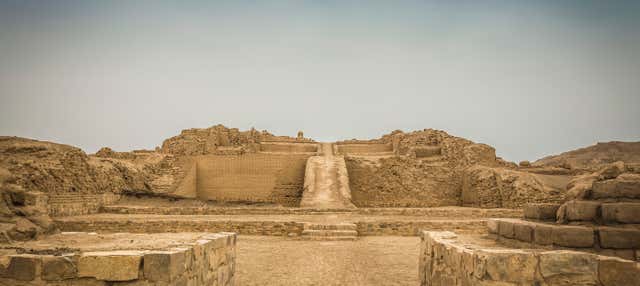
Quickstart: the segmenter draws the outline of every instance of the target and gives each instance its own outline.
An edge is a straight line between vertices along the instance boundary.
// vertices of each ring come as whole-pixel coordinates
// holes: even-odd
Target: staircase
[[[321,223],[305,223],[301,237],[301,239],[308,240],[342,241],[349,241],[356,240],[358,234],[356,230],[356,225],[352,223],[320,224]]]

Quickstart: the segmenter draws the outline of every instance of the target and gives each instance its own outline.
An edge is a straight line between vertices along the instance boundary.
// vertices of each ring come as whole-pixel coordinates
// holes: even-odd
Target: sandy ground
[[[416,237],[397,237],[393,236],[377,237],[361,237],[355,241],[326,242],[322,241],[304,241],[287,238],[263,236],[239,236],[237,247],[237,259],[236,280],[237,284],[242,286],[247,285],[418,285],[418,264],[420,239]]]

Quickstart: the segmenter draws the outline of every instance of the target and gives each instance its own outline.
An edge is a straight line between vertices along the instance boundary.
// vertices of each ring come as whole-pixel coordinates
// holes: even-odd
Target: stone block
[[[499,221],[495,219],[488,219],[486,223],[487,225],[488,232],[492,234],[498,234],[498,229]]]
[[[551,221],[556,219],[556,213],[561,204],[545,203],[540,203],[538,204],[528,204],[524,206],[524,217],[528,219],[541,220],[547,220]]]
[[[553,229],[557,227],[557,226],[550,225],[544,224],[537,224],[535,228],[534,229],[534,233],[533,240],[535,244],[544,245],[549,245],[553,244],[553,240],[552,235]]]
[[[596,255],[581,252],[571,251],[548,251],[539,253],[539,265],[540,273],[544,281],[550,285],[595,285],[598,283],[597,270],[598,263]]]
[[[56,281],[74,278],[77,276],[77,270],[76,266],[71,257],[67,256],[44,256],[43,259],[42,280]]]
[[[598,264],[598,273],[600,282],[604,286],[640,286],[640,263],[628,260],[617,258],[600,256]]]
[[[602,217],[605,222],[611,222],[627,224],[640,224],[640,203],[635,203],[622,202],[618,203],[603,203],[601,207]]]
[[[523,221],[514,224],[514,235],[515,239],[526,242],[533,242],[533,238],[535,225],[536,224]]]
[[[599,232],[600,245],[602,248],[629,249],[640,248],[640,230],[638,229],[617,228],[611,227],[600,227]]]
[[[103,251],[99,252],[90,252],[84,253],[79,257],[78,264],[78,277],[93,277],[99,280],[112,281],[126,281],[138,279],[139,275],[140,264],[142,260],[142,252],[136,251]]]
[[[554,245],[566,247],[584,248],[589,247],[593,247],[595,242],[594,235],[594,231],[591,227],[569,226],[557,226],[553,228],[551,235]]]
[[[537,258],[532,254],[520,250],[502,249],[485,249],[476,251],[476,262],[479,266],[475,268],[481,273],[473,276],[482,278],[483,272],[492,280],[495,281],[518,283],[522,285],[529,285],[533,283],[538,262]]]
[[[616,257],[624,259],[636,261],[635,251],[632,249],[601,249],[598,253],[599,255],[610,256]]]
[[[143,270],[145,279],[156,282],[158,281],[171,282],[177,277],[185,271],[186,263],[186,251],[172,250],[174,251],[154,251],[144,254],[143,261]]]
[[[9,278],[21,281],[30,281],[34,280],[37,276],[41,266],[41,257],[36,255],[22,254],[24,255],[12,255],[9,257],[10,261],[5,271],[3,276]]]
[[[511,238],[511,239],[515,238],[514,227],[514,222],[509,220],[499,220],[498,223],[498,230],[500,237]]]
[[[603,199],[612,198],[617,199],[621,198],[634,199],[640,199],[640,180],[627,180],[616,179],[612,180],[608,180],[596,182],[593,185],[591,196],[595,199]]]
[[[567,221],[595,221],[599,219],[599,210],[601,203],[596,201],[584,201],[574,200],[566,203],[566,213],[565,213]]]

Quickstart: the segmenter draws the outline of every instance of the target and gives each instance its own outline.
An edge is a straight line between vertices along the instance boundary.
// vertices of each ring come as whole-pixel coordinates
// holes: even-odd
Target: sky
[[[498,155],[510,161],[531,160],[605,141],[640,141],[640,1],[490,1],[308,1],[304,0],[286,1],[58,1],[0,0],[0,135],[18,136],[75,145],[91,154],[106,145],[116,150],[151,149],[187,128],[203,128],[219,124],[244,130],[254,128],[292,137],[301,129],[306,136],[321,141],[376,138],[397,129],[405,131],[433,128],[495,147]]]

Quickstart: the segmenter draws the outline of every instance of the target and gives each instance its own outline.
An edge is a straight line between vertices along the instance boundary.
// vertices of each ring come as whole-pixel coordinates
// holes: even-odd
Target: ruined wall
[[[260,144],[260,151],[265,152],[276,152],[299,153],[311,153],[318,152],[318,145],[311,143],[291,143],[269,142],[264,142]]]
[[[33,286],[50,285],[114,285],[119,282],[128,285],[235,285],[235,279],[236,235],[231,233],[205,235],[199,240],[190,245],[178,245],[174,248],[155,250],[124,250],[100,251],[64,254],[60,256],[33,254],[13,254],[0,257],[6,264],[0,265],[0,285],[29,285]]]
[[[558,250],[547,251],[543,250],[492,248],[483,248],[458,241],[456,234],[449,232],[434,232],[426,231],[422,233],[419,273],[421,285],[575,285],[600,285],[604,286],[625,285],[640,285],[640,263],[633,261],[581,252]]]
[[[359,207],[427,207],[460,205],[461,180],[459,174],[454,170],[441,166],[425,165],[408,158],[396,157],[377,159],[369,159],[361,157],[345,157],[349,176],[350,187],[353,203]]]
[[[198,156],[197,161],[197,198],[220,201],[237,201],[274,203],[286,206],[298,206],[302,194],[306,161],[309,155],[276,154],[262,154],[258,153],[235,156]]]
[[[115,203],[120,199],[120,195],[112,193],[96,194],[78,194],[69,193],[65,194],[52,194],[48,196],[48,204],[47,206],[49,215],[54,217],[65,216],[81,215],[97,213],[100,211],[103,206]]]
[[[495,151],[492,147],[450,135],[442,131],[430,129],[406,133],[395,131],[376,140],[364,141],[354,140],[339,142],[338,148],[355,148],[354,150],[344,149],[348,155],[346,159],[353,201],[358,207],[424,207],[460,205],[463,180],[463,170],[469,166],[478,165],[494,167],[500,166],[504,163],[495,156]],[[374,152],[367,152],[368,148],[373,148],[378,152],[382,150],[396,155],[383,158],[376,158],[372,156]]]
[[[535,174],[513,170],[475,165],[464,170],[462,174],[462,206],[489,208],[519,208],[523,206],[527,203],[540,203],[559,202],[564,200],[565,186],[569,179],[565,176],[548,176]],[[557,184],[553,181],[565,181]]]
[[[393,152],[393,146],[390,144],[385,144],[371,143],[367,144],[359,143],[352,143],[346,144],[336,144],[337,148],[337,154],[363,154],[374,153],[389,152]]]

